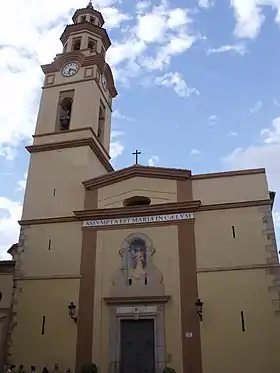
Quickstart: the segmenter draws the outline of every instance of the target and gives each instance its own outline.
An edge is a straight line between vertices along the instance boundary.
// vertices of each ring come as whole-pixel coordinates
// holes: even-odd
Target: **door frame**
[[[120,373],[121,343],[121,320],[128,320],[151,319],[154,321],[154,335],[155,369],[156,373],[162,372],[162,371],[165,366],[165,344],[164,305],[149,305],[137,304],[139,305],[127,306],[119,306],[112,307],[111,311],[110,334],[109,340],[110,342],[109,348],[110,358],[110,364],[109,373]]]

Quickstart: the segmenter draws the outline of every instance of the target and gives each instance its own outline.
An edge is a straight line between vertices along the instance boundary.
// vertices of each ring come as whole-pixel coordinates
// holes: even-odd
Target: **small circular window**
[[[147,206],[151,204],[151,200],[149,197],[141,196],[134,196],[124,200],[123,204],[125,207],[142,206]]]

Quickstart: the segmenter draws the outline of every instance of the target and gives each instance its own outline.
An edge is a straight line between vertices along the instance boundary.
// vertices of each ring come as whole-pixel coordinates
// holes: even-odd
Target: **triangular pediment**
[[[154,167],[138,165],[135,165],[115,171],[111,172],[108,174],[104,175],[84,181],[83,184],[87,190],[90,190],[114,184],[119,182],[137,177],[171,180],[188,180],[191,176],[191,171],[189,170],[170,168]]]

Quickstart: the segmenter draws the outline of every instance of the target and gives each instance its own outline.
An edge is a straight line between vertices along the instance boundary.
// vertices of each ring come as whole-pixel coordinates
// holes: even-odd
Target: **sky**
[[[111,150],[112,163],[116,170],[134,164],[133,152],[137,149],[141,151],[140,163],[144,165],[190,169],[194,174],[246,168],[266,167],[270,190],[278,192],[280,188],[280,89],[279,66],[280,50],[277,46],[280,38],[280,0],[143,0],[139,1],[123,0],[95,0],[92,4],[103,13],[112,45],[107,54],[107,62],[111,65],[119,95],[114,101]],[[56,54],[61,53],[62,47],[59,38],[75,10],[87,6],[87,0],[19,0],[15,1],[1,0],[0,44],[0,227],[0,259],[9,259],[5,251],[18,240],[19,227],[16,221],[20,220],[29,159],[25,146],[31,144],[35,126],[43,79],[40,65],[52,62]],[[277,234],[280,238],[280,199],[276,199],[274,217]]]

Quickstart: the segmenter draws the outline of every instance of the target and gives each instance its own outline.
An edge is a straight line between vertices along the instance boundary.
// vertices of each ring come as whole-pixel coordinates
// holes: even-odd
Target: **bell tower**
[[[45,76],[33,144],[26,148],[31,154],[23,212],[23,220],[38,219],[52,217],[66,216],[72,213],[73,209],[83,208],[83,180],[113,171],[109,155],[111,124],[112,100],[117,94],[111,69],[105,60],[107,51],[111,44],[108,34],[103,27],[104,21],[102,14],[94,8],[90,0],[86,8],[78,9],[73,16],[73,23],[67,25],[60,39],[63,46],[62,53],[56,55],[52,63],[41,66]]]

